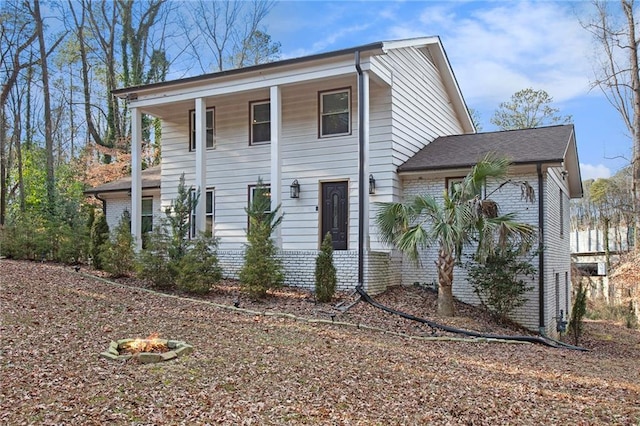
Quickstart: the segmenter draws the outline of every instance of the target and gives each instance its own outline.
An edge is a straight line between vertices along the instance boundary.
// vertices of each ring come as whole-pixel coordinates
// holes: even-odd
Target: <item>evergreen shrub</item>
[[[321,247],[321,251],[316,258],[315,275],[315,291],[316,297],[319,302],[330,302],[335,293],[337,284],[337,278],[336,269],[333,263],[333,247],[331,234],[327,233],[324,238]]]

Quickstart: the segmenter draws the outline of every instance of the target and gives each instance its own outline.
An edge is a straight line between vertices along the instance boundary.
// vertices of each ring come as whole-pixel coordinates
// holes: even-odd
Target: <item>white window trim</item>
[[[352,131],[351,91],[350,86],[349,88],[344,88],[319,92],[318,128],[318,133],[320,138],[328,138],[349,135],[351,135]],[[344,93],[345,91],[348,95],[347,105],[348,121],[348,128],[347,132],[340,133],[324,134],[323,123],[322,118],[326,115],[330,115],[323,113],[324,100],[324,96],[339,93]],[[337,113],[331,113],[334,114],[339,114]]]
[[[258,185],[252,184],[254,185],[249,185],[249,191],[248,202],[247,206],[249,206],[252,204],[255,192],[256,188],[257,189]],[[270,183],[263,183],[262,186],[263,187],[267,190],[269,194],[269,198],[271,198],[271,187]],[[265,211],[265,213],[268,213],[272,210],[267,210],[269,211]]]
[[[196,151],[194,133],[195,135],[195,110],[190,110],[189,121],[189,151],[193,152]],[[205,129],[205,134],[208,130],[212,130],[213,137],[211,146],[207,146],[207,150],[212,150],[216,148],[215,118],[215,107],[208,107],[205,111],[205,119],[206,121],[206,116],[210,111],[212,115],[212,129]]]
[[[215,229],[215,187],[207,187],[204,196],[204,201],[206,204],[206,194],[211,192],[212,196],[212,212],[205,212],[205,224],[207,218],[211,217],[212,226],[211,229],[211,235],[208,236],[214,237]],[[197,234],[195,228],[195,212],[192,212],[190,216],[189,237],[194,238]],[[195,190],[191,189],[191,193],[193,197],[195,194]],[[199,202],[201,201],[199,198]]]
[[[151,229],[148,229],[146,232],[150,232],[153,230],[154,220],[154,214],[153,210],[154,200],[153,196],[143,196],[142,198],[141,209],[141,213],[140,215],[141,219],[141,223],[143,223],[142,219],[146,217],[150,217],[151,219]],[[151,210],[149,214],[145,214],[143,207],[144,201],[151,201]],[[144,229],[142,229],[142,232],[145,233]]]
[[[262,145],[271,143],[271,139],[263,141],[254,141],[254,124],[262,124],[268,123],[271,128],[271,122],[270,117],[268,121],[256,122],[254,123],[254,106],[259,105],[271,104],[270,100],[264,100],[262,101],[253,101],[249,102],[250,110],[249,136],[249,144],[253,146],[254,145]]]

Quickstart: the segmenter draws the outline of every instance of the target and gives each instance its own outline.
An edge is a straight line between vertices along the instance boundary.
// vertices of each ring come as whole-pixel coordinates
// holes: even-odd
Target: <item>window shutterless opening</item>
[[[340,89],[329,91],[319,92],[319,136],[324,137],[346,135],[351,134],[351,112],[350,108],[351,104],[351,88]]]
[[[206,116],[206,149],[215,149],[215,129],[214,118],[215,120],[214,108],[207,108],[205,116]],[[195,110],[190,110],[190,136],[189,147],[190,151],[196,151],[196,141]]]

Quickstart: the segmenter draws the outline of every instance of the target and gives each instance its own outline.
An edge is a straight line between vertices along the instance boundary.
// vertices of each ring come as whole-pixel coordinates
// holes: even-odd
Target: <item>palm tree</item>
[[[516,216],[512,213],[499,216],[497,205],[494,201],[480,198],[481,190],[488,180],[504,180],[510,163],[507,159],[488,155],[484,159],[476,164],[468,175],[449,192],[444,192],[444,200],[440,204],[432,195],[420,195],[406,203],[377,203],[380,207],[376,219],[383,241],[392,244],[419,264],[419,250],[438,243],[438,256],[436,263],[438,274],[438,314],[445,316],[455,315],[452,290],[454,267],[460,261],[463,248],[473,244],[477,245],[476,254],[481,259],[494,252],[496,248],[504,247],[513,242],[524,249],[528,249],[534,237],[534,228],[530,225],[514,221]],[[520,183],[527,186],[527,194],[531,194],[528,184]]]

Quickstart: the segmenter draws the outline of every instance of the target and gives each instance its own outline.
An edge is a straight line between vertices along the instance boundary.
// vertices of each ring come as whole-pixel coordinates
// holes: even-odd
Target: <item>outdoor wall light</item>
[[[370,174],[369,177],[369,194],[375,194],[376,192],[376,182],[372,174]]]
[[[295,179],[290,186],[290,198],[294,198],[295,199],[299,198],[300,192],[300,185],[297,179]]]

